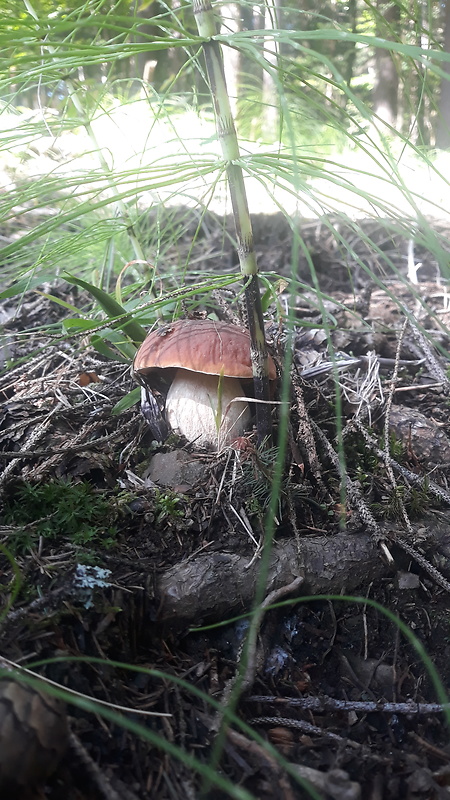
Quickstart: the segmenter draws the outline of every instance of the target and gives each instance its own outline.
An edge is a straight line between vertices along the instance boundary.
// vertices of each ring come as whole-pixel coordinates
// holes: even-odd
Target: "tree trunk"
[[[191,557],[169,569],[158,578],[156,600],[161,619],[184,625],[197,624],[207,621],[225,619],[231,615],[248,611],[253,603],[261,562],[235,553],[216,551]],[[372,581],[392,575],[392,568],[382,559],[379,548],[369,532],[362,530],[350,533],[344,532],[331,536],[306,536],[298,541],[294,539],[283,539],[275,543],[271,552],[267,588],[269,593],[289,584],[298,576],[302,576],[305,581],[299,594],[348,593],[365,589]],[[413,531],[417,535],[427,529],[427,542],[421,541],[421,548],[425,549],[427,558],[436,560],[448,581],[449,573],[450,536],[447,521],[430,514],[419,523],[413,523]],[[393,541],[388,544],[401,565],[403,557]],[[393,524],[386,524],[387,540]],[[414,537],[410,542],[414,547]]]
[[[161,619],[186,624],[225,619],[233,614],[245,612],[251,608],[256,588],[260,566],[260,562],[238,554],[219,551],[200,555],[180,563],[169,569],[160,577],[157,587],[157,600]],[[357,586],[377,579],[387,574],[387,569],[372,538],[367,534],[341,534],[330,537],[306,537],[299,542],[293,539],[284,540],[274,545],[270,558],[267,593],[278,590],[300,576],[304,577],[305,581],[301,594],[314,594],[346,592],[351,593]]]
[[[265,138],[272,140],[276,139],[278,135],[279,119],[279,105],[277,88],[274,80],[272,71],[264,70],[263,77],[263,116],[262,132]],[[265,30],[271,30],[276,29],[281,27],[281,5],[280,0],[273,0],[273,6],[266,6],[265,15]],[[276,69],[279,55],[277,42],[275,38],[267,37],[265,41],[264,56],[271,68]]]
[[[376,78],[374,90],[374,113],[390,126],[395,127],[397,119],[398,107],[398,90],[399,82],[396,62],[392,53],[385,49],[377,47],[375,57]],[[377,36],[390,40],[398,38],[398,29],[400,18],[400,7],[392,0],[377,0]]]
[[[344,55],[344,67],[343,71],[345,80],[348,86],[350,86],[354,73],[354,69],[357,53],[356,46],[356,42],[352,42],[349,46]],[[348,12],[350,19],[352,33],[356,35],[357,29],[357,4],[356,0],[349,0],[348,7]],[[346,95],[344,101],[346,103],[348,99]]]
[[[436,133],[436,147],[441,149],[450,148],[450,62],[444,62],[441,66],[447,77],[443,77],[441,80],[439,106],[439,116]],[[450,53],[450,0],[446,0],[445,4],[444,19],[444,52]]]
[[[230,102],[231,112],[235,121],[238,113],[238,100],[240,92],[241,73],[242,69],[241,58],[241,52],[225,45],[222,49],[225,76]],[[242,21],[240,5],[236,3],[228,3],[221,8],[222,21],[221,28],[221,33],[225,35],[238,32],[242,30]]]
[[[176,47],[172,48],[168,47],[160,50],[143,51],[138,54],[135,61],[137,73],[136,77],[141,81],[150,83],[156,91],[160,91],[169,84],[171,80],[180,70],[187,57],[182,48]],[[164,30],[157,24],[158,16],[167,12],[168,8],[176,9],[179,4],[178,0],[167,0],[163,4],[162,0],[154,0],[138,10],[136,16],[141,17],[143,21],[136,30],[135,41],[140,42],[150,41],[156,37],[164,35]],[[185,91],[192,88],[192,80],[184,74],[175,87],[176,90]],[[194,31],[195,25],[192,14],[192,28]],[[173,36],[178,37],[178,33],[174,31]]]

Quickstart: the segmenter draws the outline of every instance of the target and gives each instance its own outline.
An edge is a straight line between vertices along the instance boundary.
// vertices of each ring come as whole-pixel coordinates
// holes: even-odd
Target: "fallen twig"
[[[246,703],[268,704],[292,708],[298,708],[318,713],[328,711],[370,713],[379,712],[389,714],[432,714],[443,713],[450,709],[450,704],[405,702],[371,701],[357,701],[339,700],[327,696],[294,698],[286,697],[278,697],[262,695],[252,695],[245,698]],[[277,724],[281,724],[278,718]]]

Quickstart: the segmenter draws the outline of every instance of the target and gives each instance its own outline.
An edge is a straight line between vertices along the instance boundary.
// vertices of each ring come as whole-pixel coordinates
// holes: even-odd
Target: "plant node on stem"
[[[215,112],[216,128],[222,150],[223,156],[227,163],[227,174],[236,232],[241,272],[245,285],[245,298],[251,342],[251,353],[255,396],[260,402],[256,404],[257,430],[258,442],[270,445],[272,429],[268,369],[268,357],[258,276],[258,271],[253,244],[253,235],[242,169],[239,163],[240,156],[238,142],[226,85],[221,48],[219,43],[213,39],[217,32],[215,18],[210,0],[193,0],[193,8],[199,33],[205,40],[202,45],[204,54],[208,79]]]

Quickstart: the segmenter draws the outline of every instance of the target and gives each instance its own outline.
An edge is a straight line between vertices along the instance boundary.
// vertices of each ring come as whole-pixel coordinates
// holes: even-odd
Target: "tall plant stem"
[[[251,341],[251,353],[255,394],[256,399],[264,401],[256,404],[257,426],[258,441],[270,440],[272,427],[269,400],[268,360],[264,329],[263,316],[256,258],[253,245],[253,235],[240,157],[238,141],[226,85],[221,48],[219,43],[212,38],[217,34],[215,15],[209,0],[193,0],[193,8],[199,33],[205,40],[202,45],[204,54],[208,79],[215,112],[216,128],[222,150],[223,156],[227,163],[227,174],[237,239],[239,259],[244,285],[246,308]]]

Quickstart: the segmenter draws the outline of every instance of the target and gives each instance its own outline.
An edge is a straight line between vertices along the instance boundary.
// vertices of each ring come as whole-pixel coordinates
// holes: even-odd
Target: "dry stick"
[[[393,469],[389,462],[390,440],[390,416],[395,389],[398,377],[401,349],[405,333],[408,323],[408,319],[406,316],[398,339],[394,368],[385,407],[384,440],[384,462],[387,475],[397,496],[397,500],[400,510],[402,519],[409,534],[413,535],[412,527],[404,504],[399,492]],[[402,548],[411,555],[416,552],[413,548],[400,537],[395,538]],[[447,586],[447,592],[449,585],[442,576],[440,576]],[[420,554],[417,554],[416,560],[420,562]],[[433,571],[440,575],[440,573],[432,567]]]
[[[321,771],[299,763],[297,759],[294,763],[290,763],[291,770],[303,781],[307,781],[310,785],[327,796],[345,798],[349,800],[355,800],[361,796],[357,790],[358,784],[350,780],[347,773],[342,770],[334,768],[327,771]],[[287,800],[294,795],[288,782],[282,766],[271,753],[261,747],[259,743],[230,728],[227,733],[228,738],[233,745],[252,756],[252,762],[257,758],[260,764],[272,769],[280,781],[277,796],[282,800]],[[273,724],[277,727],[286,720],[278,720]],[[208,718],[202,714],[203,721],[208,724]],[[372,758],[380,760],[375,754],[371,753]],[[354,743],[361,750],[365,746]],[[306,792],[305,796],[310,796],[310,792]],[[319,734],[323,737],[323,731]],[[297,791],[294,797],[298,797]],[[344,744],[349,743],[346,739]],[[337,791],[332,790],[337,787]]]
[[[315,480],[320,488],[324,489],[324,484],[321,472],[320,463],[308,413],[305,405],[303,391],[296,372],[293,368],[291,371],[291,379],[296,403],[298,420],[297,437],[297,441],[301,442],[307,458],[310,469]]]
[[[122,792],[117,792],[113,787],[110,781],[93,759],[79,739],[72,731],[69,735],[69,745],[76,757],[83,765],[94,785],[99,791],[102,796],[107,800],[127,800],[132,797],[134,800],[138,800],[135,794],[127,790],[127,799]]]
[[[288,594],[293,593],[299,589],[303,582],[303,577],[297,576],[288,584],[278,588],[268,594],[265,599],[256,610],[247,637],[242,646],[235,675],[225,686],[221,699],[221,703],[225,711],[228,707],[234,712],[241,694],[252,687],[258,666],[258,636],[265,612],[274,602]],[[224,720],[223,711],[219,711],[211,724],[211,730],[217,732],[216,745],[211,758],[211,764],[213,768],[217,767],[223,745],[223,741],[228,734],[229,724],[223,725]]]
[[[358,421],[355,420],[346,427],[349,431],[353,428],[361,433],[367,446],[388,465],[392,469],[398,471],[411,485],[419,485],[423,490],[425,487],[425,479],[411,472],[397,463],[386,451],[380,449]],[[402,537],[396,535],[390,537],[393,541],[417,562],[429,575],[434,581],[446,591],[450,594],[450,582],[419,552]],[[429,482],[427,485],[427,490],[438,499],[450,505],[450,494],[436,484]],[[411,524],[408,519],[408,532],[413,535]]]
[[[58,448],[51,448],[43,450],[31,450],[25,449],[17,451],[4,451],[0,452],[0,457],[7,459],[30,459],[40,457],[52,456],[58,454],[66,454],[74,452],[95,450],[119,436],[123,436],[125,427],[130,427],[130,424],[121,426],[121,428],[103,436],[99,437],[93,441],[88,442],[84,442],[77,444],[76,441],[90,434],[95,429],[105,424],[102,420],[98,425],[90,426],[87,430],[85,429],[78,435],[69,441],[64,447]]]
[[[398,536],[394,536],[393,541],[411,557],[429,575],[434,582],[450,594],[450,583],[435,566],[431,564],[426,558],[404,539]]]
[[[235,613],[240,613],[252,607],[260,569],[260,562],[248,567],[248,557],[228,552],[214,552],[210,551],[178,564],[164,573],[157,582],[157,594],[160,601],[160,619],[166,621],[172,620],[184,625],[191,624],[198,625],[200,621],[223,620]],[[387,576],[387,566],[379,556],[377,545],[370,534],[361,530],[352,534],[344,533],[333,536],[306,536],[301,540],[301,553],[294,538],[275,542],[270,558],[267,591],[272,591],[286,586],[299,576],[304,576],[306,594],[337,594],[345,587],[346,592],[350,593],[369,579],[374,580]],[[440,529],[435,533],[440,539],[444,535]],[[448,528],[444,522],[445,536]]]
[[[358,483],[352,480],[347,473],[342,470],[341,464],[338,455],[321,429],[315,422],[311,420],[312,428],[318,440],[323,446],[327,456],[338,473],[342,481],[345,481],[346,493],[350,507],[354,513],[356,513],[361,521],[366,527],[373,537],[378,544],[385,537],[375,518],[364,500],[361,489]]]
[[[250,755],[252,763],[256,761],[266,769],[270,768],[277,777],[279,782],[277,796],[281,800],[294,800],[294,795],[283,765],[278,760],[274,752],[264,747],[258,742],[233,729],[230,726],[227,730],[227,738],[232,745],[238,750]],[[206,713],[198,711],[198,716],[205,726],[210,729],[214,722],[213,717]]]
[[[179,289],[164,293],[164,301],[173,300],[175,301],[186,296],[192,297],[197,291],[201,293],[203,289],[207,290],[210,286],[212,280],[200,282],[189,287],[184,286]],[[46,338],[52,341],[64,341],[70,338],[71,341],[78,338],[86,337],[86,330],[84,329],[78,332],[68,332],[61,334],[51,334],[46,331]],[[161,302],[161,298],[157,297],[147,302],[141,303],[134,308],[133,313],[133,318],[136,317],[137,312],[155,307],[155,313],[159,316],[159,310],[158,306]],[[111,318],[109,318],[93,328],[89,328],[89,335],[95,333],[111,326]],[[220,288],[235,282],[234,278],[225,278],[221,281],[215,278],[213,283]],[[114,317],[114,324],[122,323],[130,317],[130,313],[128,312]],[[14,372],[24,368],[24,364],[21,364],[13,370],[8,370],[8,377]],[[58,352],[55,345],[54,352]],[[47,354],[42,359],[46,360]],[[26,365],[28,371],[28,362]]]
[[[360,520],[367,528],[377,543],[384,557],[391,566],[394,564],[394,560],[384,540],[385,538],[375,518],[364,500],[359,483],[353,481],[342,468],[338,455],[335,451],[323,432],[316,423],[312,422],[313,428],[318,438],[324,446],[327,454],[336,470],[340,476],[341,481],[345,481],[346,495],[350,508],[358,515]]]
[[[328,696],[295,698],[260,695],[253,695],[245,698],[246,703],[268,704],[311,711],[318,713],[328,711],[369,713],[380,712],[392,714],[432,714],[443,713],[450,708],[450,704],[410,702],[359,701],[339,700]]]
[[[52,417],[63,407],[63,403],[59,402],[49,413],[46,417],[34,430],[31,434],[22,450],[23,454],[32,449],[33,445],[44,437],[52,421]],[[0,475],[0,492],[3,485],[4,485],[17,464],[17,461],[10,461]]]
[[[262,624],[265,611],[282,598],[299,590],[303,582],[303,577],[296,577],[293,581],[270,592],[261,604],[256,613],[256,622],[252,632],[253,634],[246,650],[242,648],[238,658],[240,658],[245,651],[246,659],[246,663],[243,673],[238,669],[234,677],[230,679],[226,685],[222,694],[221,701],[222,706],[226,707],[231,694],[238,688],[239,695],[241,695],[250,689],[254,682],[257,669],[257,648],[259,631]],[[221,710],[217,715],[212,727],[213,730],[218,730],[223,714]]]
[[[9,671],[16,670],[21,673],[24,673],[38,679],[43,685],[47,685],[62,689],[67,695],[71,695],[78,698],[82,698],[91,701],[100,706],[114,709],[116,711],[128,713],[135,715],[141,715],[147,717],[157,717],[162,719],[168,717],[172,717],[172,713],[156,712],[124,706],[103,700],[97,697],[93,697],[78,691],[62,685],[30,669],[24,667],[0,655],[0,669]]]
[[[411,332],[418,343],[425,357],[428,368],[432,376],[442,385],[445,395],[450,394],[450,384],[448,376],[434,353],[429,341],[417,325],[414,324],[411,318],[409,320]]]
[[[417,474],[406,468],[378,447],[376,440],[372,437],[358,420],[351,420],[346,426],[343,433],[346,435],[354,430],[360,433],[363,438],[366,445],[371,451],[381,459],[388,462],[396,472],[402,476],[410,485],[417,486],[423,490],[427,490],[430,495],[443,502],[450,505],[450,492],[428,478]]]
[[[215,112],[216,128],[225,161],[236,232],[241,272],[244,282],[246,308],[251,341],[251,354],[255,395],[261,402],[256,405],[257,433],[259,443],[270,440],[272,428],[271,411],[268,403],[269,399],[268,358],[257,266],[253,243],[253,235],[240,158],[239,147],[226,84],[220,43],[214,40],[217,32],[215,15],[209,0],[193,0],[193,8],[200,36],[205,40],[202,45],[204,54],[208,79]]]
[[[336,742],[359,749],[363,748],[363,745],[351,739],[321,728],[318,726],[303,720],[279,717],[263,716],[249,719],[248,724],[252,726],[266,724],[274,726],[282,726],[287,728],[291,728],[299,730],[309,735],[314,735],[322,737],[330,741]]]
[[[7,612],[0,620],[0,631],[9,625],[13,623],[37,612],[45,611],[46,617],[49,617],[51,612],[56,611],[61,607],[61,603],[66,599],[69,594],[66,584],[49,592],[42,597],[40,597],[23,607]],[[0,665],[3,666],[4,658],[0,656]],[[0,533],[5,533],[4,528]],[[26,528],[31,527],[31,525],[27,525]],[[13,667],[18,667],[15,663]]]
[[[413,530],[402,499],[398,492],[398,488],[393,469],[389,462],[388,458],[390,451],[390,416],[395,388],[398,377],[400,354],[404,336],[409,319],[405,318],[398,340],[394,368],[390,384],[389,392],[386,400],[385,411],[384,434],[384,451],[385,455],[384,460],[386,472],[394,490],[397,494],[397,500],[406,529],[411,534]]]

